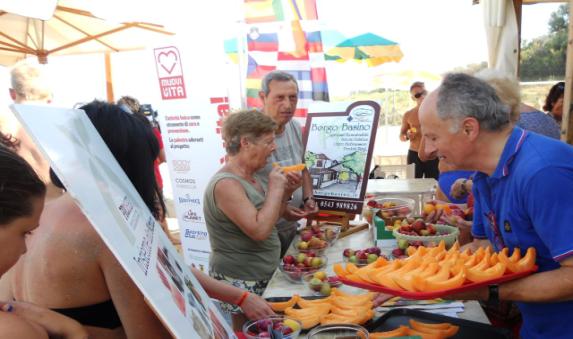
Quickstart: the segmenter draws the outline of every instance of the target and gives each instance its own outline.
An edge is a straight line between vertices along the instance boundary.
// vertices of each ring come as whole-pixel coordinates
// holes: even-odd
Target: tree
[[[361,181],[367,154],[364,152],[355,151],[355,152],[348,154],[344,156],[341,163],[343,167],[347,168],[357,176],[356,185],[356,189]]]
[[[568,4],[560,5],[557,11],[552,13],[548,23],[549,29],[549,34],[529,41],[524,41],[521,49],[520,72],[520,77],[522,81],[531,81],[561,79],[564,78],[568,35],[569,9]]]
[[[317,158],[317,156],[314,152],[310,151],[307,151],[305,154],[305,164],[307,168],[310,168],[315,166]]]

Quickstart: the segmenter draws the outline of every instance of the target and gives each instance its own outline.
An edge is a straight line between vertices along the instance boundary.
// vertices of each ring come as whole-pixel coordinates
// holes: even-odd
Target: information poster
[[[208,272],[208,262],[211,249],[203,211],[203,197],[205,189],[212,175],[223,165],[225,153],[220,131],[222,119],[230,111],[224,85],[213,80],[219,67],[216,57],[206,61],[204,55],[183,49],[174,44],[152,49],[155,73],[157,78],[157,98],[161,130],[171,182],[174,205],[180,230],[183,255],[186,262],[193,265],[203,271]]]
[[[98,233],[147,299],[158,315],[176,338],[235,338],[234,334],[165,234],[83,111],[45,106],[13,105],[12,109],[44,155],[50,162],[52,168]]]
[[[319,113],[311,112],[307,117],[305,128],[305,162],[310,173],[313,185],[313,191],[320,210],[335,211],[341,211],[353,214],[361,213],[368,180],[368,173],[373,152],[380,111],[380,105],[372,101],[360,101],[349,105],[344,112],[336,109]],[[324,107],[338,107],[331,105],[320,105]]]

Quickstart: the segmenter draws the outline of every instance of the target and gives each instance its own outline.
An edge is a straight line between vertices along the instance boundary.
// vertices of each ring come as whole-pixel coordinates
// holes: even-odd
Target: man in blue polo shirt
[[[477,289],[450,297],[491,301],[510,300],[517,302],[523,317],[521,336],[525,338],[570,338],[573,334],[573,195],[573,149],[570,145],[512,126],[510,122],[510,109],[500,101],[493,88],[481,80],[465,74],[449,74],[444,79],[440,87],[426,98],[420,109],[420,118],[423,134],[426,139],[426,152],[437,152],[440,159],[458,168],[479,171],[474,180],[473,190],[475,199],[474,222],[472,228],[475,246],[493,246],[498,252],[502,247],[520,248],[523,254],[529,247],[536,247],[538,272],[527,277],[502,284]]]

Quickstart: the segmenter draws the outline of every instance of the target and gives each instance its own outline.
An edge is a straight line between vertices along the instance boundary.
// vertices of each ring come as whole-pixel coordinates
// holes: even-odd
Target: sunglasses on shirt
[[[418,99],[423,96],[427,94],[427,91],[425,90],[421,92],[419,92],[413,95],[414,98],[417,99]]]

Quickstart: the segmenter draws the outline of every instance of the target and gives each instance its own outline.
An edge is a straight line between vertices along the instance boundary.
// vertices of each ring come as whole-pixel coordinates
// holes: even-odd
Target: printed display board
[[[165,234],[103,141],[91,122],[82,110],[61,108],[47,106],[11,105],[12,109],[44,155],[50,162],[52,168],[98,233],[133,280],[162,320],[177,338],[235,338],[234,334]]]
[[[338,105],[320,105],[323,109],[321,113],[311,112],[307,117],[305,128],[305,162],[311,176],[313,184],[313,191],[320,210],[339,211],[355,214],[361,213],[368,180],[368,174],[373,151],[380,110],[380,105],[372,101],[361,101],[350,104],[345,110],[340,110]],[[332,107],[332,111],[328,111],[328,107]]]

